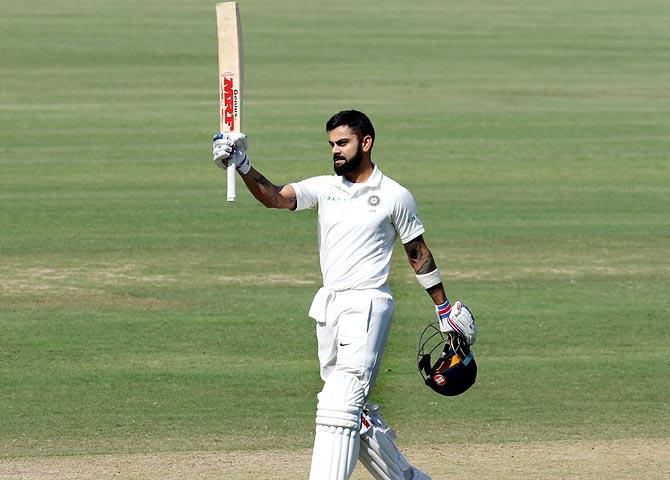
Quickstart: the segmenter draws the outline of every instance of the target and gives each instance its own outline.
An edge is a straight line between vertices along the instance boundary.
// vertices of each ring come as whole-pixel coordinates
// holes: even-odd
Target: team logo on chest
[[[380,203],[380,197],[376,195],[371,195],[368,199],[367,201],[369,206],[375,208],[373,207],[377,207]]]

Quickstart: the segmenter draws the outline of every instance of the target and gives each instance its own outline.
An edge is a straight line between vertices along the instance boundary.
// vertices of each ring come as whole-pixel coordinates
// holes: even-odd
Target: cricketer
[[[430,476],[411,464],[395,445],[395,435],[381,415],[379,406],[367,403],[379,371],[393,317],[394,299],[387,283],[395,239],[400,238],[419,284],[427,291],[435,306],[441,331],[457,333],[470,344],[474,342],[476,327],[470,312],[458,301],[452,305],[446,295],[441,273],[423,237],[425,230],[412,194],[397,182],[385,175],[372,160],[375,132],[372,121],[356,109],[338,112],[327,121],[326,127],[335,175],[323,175],[284,185],[275,185],[253,167],[247,153],[248,141],[243,133],[218,133],[213,140],[213,161],[222,169],[233,163],[251,194],[266,207],[298,211],[315,207],[318,212],[318,247],[323,284],[316,294],[309,309],[309,316],[315,320],[320,372],[324,384],[318,398],[310,480],[349,480],[358,459],[377,480],[427,480]]]

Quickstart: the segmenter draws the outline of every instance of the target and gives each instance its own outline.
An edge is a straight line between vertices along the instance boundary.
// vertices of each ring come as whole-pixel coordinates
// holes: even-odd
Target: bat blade
[[[242,32],[238,2],[224,2],[216,4],[217,31],[218,37],[219,96],[219,111],[220,121],[219,130],[224,133],[233,132],[240,132],[242,127],[242,115],[243,81],[244,74]],[[235,166],[231,164],[227,170],[227,201],[234,201],[236,196],[235,173]]]

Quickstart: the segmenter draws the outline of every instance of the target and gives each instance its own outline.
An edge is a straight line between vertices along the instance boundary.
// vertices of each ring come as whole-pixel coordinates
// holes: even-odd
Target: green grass
[[[481,332],[475,350],[480,368],[478,383],[463,397],[442,399],[423,386],[413,364],[418,336],[433,311],[397,248],[391,282],[399,306],[375,396],[405,445],[468,440],[485,442],[664,437],[669,436],[670,338],[667,309],[670,280],[670,70],[667,2],[590,1],[392,2],[242,1],[246,57],[245,123],[254,164],[278,184],[330,171],[323,122],[338,109],[356,107],[369,113],[379,131],[374,155],[384,171],[413,190],[428,229],[426,237],[447,278],[448,293],[473,307]],[[225,203],[225,180],[210,161],[209,138],[217,126],[215,2],[57,0],[39,5],[6,1],[0,19],[0,423],[0,457],[119,452],[257,449],[310,446],[319,381],[312,324],[305,312],[319,283],[314,214],[267,211],[241,190],[234,206]]]

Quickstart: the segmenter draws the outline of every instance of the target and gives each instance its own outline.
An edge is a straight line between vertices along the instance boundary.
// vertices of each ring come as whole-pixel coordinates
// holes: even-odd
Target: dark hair
[[[365,114],[356,110],[345,110],[333,115],[326,123],[326,131],[329,132],[340,126],[348,126],[357,136],[360,141],[366,136],[370,136],[374,143],[375,135],[375,131],[371,121]]]

